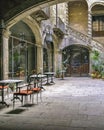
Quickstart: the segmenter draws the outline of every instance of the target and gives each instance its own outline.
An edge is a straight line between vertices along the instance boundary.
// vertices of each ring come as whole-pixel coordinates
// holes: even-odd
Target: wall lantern
[[[47,25],[44,32],[46,33],[45,40],[46,43],[52,43],[53,42],[52,31],[51,26],[49,25]]]

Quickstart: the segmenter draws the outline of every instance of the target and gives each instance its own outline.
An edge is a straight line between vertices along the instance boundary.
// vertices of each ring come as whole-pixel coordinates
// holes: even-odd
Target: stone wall
[[[88,20],[88,12],[87,14],[88,10],[87,3],[83,2],[69,2],[69,10],[68,14],[69,12],[68,16],[69,15],[68,19],[69,17],[69,22],[70,26],[71,26],[77,30],[85,34],[87,34]]]

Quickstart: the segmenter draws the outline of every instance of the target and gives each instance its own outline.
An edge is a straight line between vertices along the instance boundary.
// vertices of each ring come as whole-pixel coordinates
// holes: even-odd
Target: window
[[[26,41],[23,46],[22,44],[21,44],[19,39],[15,37],[11,36],[9,40],[9,77],[12,78],[22,78],[26,80],[28,74],[30,74],[34,71],[33,70],[35,71],[37,66],[36,67],[37,63],[36,61],[37,53],[37,49],[34,43],[33,44],[25,40]]]
[[[100,16],[93,16],[92,19],[92,32],[93,36],[104,36],[104,15]]]

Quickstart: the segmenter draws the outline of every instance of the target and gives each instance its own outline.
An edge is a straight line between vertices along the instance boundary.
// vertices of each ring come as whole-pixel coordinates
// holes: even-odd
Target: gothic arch
[[[23,1],[23,4],[21,1],[21,4],[14,8],[8,10],[6,14],[4,14],[4,19],[7,27],[10,26],[16,22],[17,22],[22,19],[28,15],[28,16],[34,12],[38,10],[42,10],[41,9],[46,7],[49,6],[56,4],[57,4],[57,0],[51,1],[44,0],[43,2],[43,0],[40,2],[35,1],[31,0],[30,2],[29,0],[29,4]],[[61,2],[59,0],[58,3],[68,2],[70,1],[66,0],[61,0]],[[86,1],[87,5],[88,4],[87,0],[83,0]]]
[[[33,33],[35,38],[36,42],[37,45],[41,45],[42,47],[42,43],[40,30],[38,25],[36,21],[32,19],[30,19],[27,17],[22,20],[29,26]]]

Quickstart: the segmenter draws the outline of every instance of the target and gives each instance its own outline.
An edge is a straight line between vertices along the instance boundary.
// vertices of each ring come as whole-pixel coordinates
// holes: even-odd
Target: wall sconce
[[[48,24],[45,28],[44,33],[46,33],[45,40],[46,43],[50,43],[53,42],[52,31],[50,24],[49,26]]]

